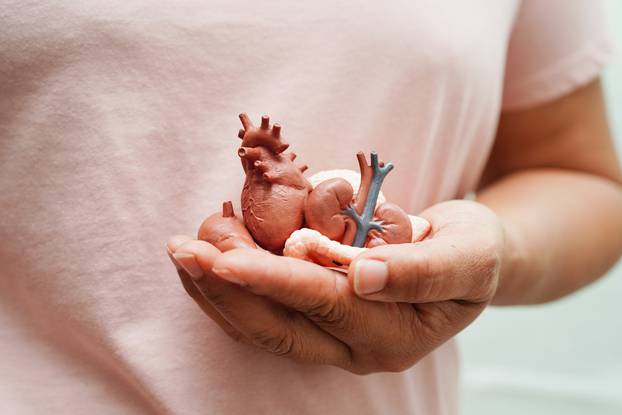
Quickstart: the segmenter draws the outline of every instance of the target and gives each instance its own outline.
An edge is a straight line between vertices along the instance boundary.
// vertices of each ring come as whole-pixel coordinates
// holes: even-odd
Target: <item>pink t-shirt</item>
[[[383,189],[388,198],[413,214],[432,203],[462,196],[476,185],[491,147],[501,109],[524,108],[560,96],[595,78],[609,52],[598,2],[591,0],[477,0],[458,2],[425,1],[290,1],[194,0],[174,2],[140,0],[44,1],[4,0],[0,6],[0,358],[0,413],[21,413],[328,414],[455,414],[458,410],[458,362],[454,340],[448,342],[405,373],[357,376],[333,367],[303,366],[232,341],[186,295],[165,252],[165,240],[174,233],[194,234],[200,222],[226,199],[238,201],[243,177],[237,153],[238,112],[247,111],[255,121],[264,112],[283,125],[283,134],[311,172],[337,168],[356,168],[354,152],[374,150],[396,165]]]

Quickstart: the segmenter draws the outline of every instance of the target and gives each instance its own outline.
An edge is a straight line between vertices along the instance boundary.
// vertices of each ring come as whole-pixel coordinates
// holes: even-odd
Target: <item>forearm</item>
[[[494,304],[528,304],[550,301],[572,292],[596,279],[607,271],[616,261],[622,251],[622,188],[619,183],[598,176],[564,170],[530,169],[505,176],[478,192],[477,200],[492,209],[500,218],[506,231],[506,241],[498,289],[493,300]]]

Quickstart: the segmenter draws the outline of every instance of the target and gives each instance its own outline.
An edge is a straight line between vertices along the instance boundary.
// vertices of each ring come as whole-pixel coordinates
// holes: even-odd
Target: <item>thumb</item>
[[[494,292],[499,265],[499,258],[495,250],[483,248],[459,241],[456,237],[443,236],[416,243],[405,244],[385,245],[368,250],[360,255],[349,265],[348,278],[351,285],[358,296],[371,300],[393,302],[424,303],[451,300],[464,300],[472,302],[484,302],[489,300]]]

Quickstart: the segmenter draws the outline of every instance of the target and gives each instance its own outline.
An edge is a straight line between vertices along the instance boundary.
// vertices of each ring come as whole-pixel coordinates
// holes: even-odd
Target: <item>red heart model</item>
[[[391,163],[386,164],[379,160],[376,154],[372,153],[370,166],[362,152],[357,154],[360,171],[360,185],[356,195],[351,183],[342,178],[334,178],[321,182],[314,188],[303,175],[307,165],[298,166],[294,164],[296,154],[283,152],[290,146],[282,140],[280,124],[270,125],[269,116],[263,116],[259,127],[254,126],[248,116],[243,113],[239,116],[243,126],[238,135],[243,142],[238,151],[246,177],[241,196],[243,224],[234,214],[231,202],[223,203],[223,212],[209,216],[202,225],[199,238],[214,244],[223,251],[237,247],[254,247],[255,243],[267,250],[281,254],[286,241],[293,232],[304,227],[313,229],[339,243],[361,247],[371,247],[384,244],[412,242],[413,234],[409,216],[398,206],[387,202],[376,204],[383,180],[393,167]]]

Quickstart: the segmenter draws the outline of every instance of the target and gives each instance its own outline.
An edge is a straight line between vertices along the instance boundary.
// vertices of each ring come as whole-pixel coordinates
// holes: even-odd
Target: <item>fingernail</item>
[[[388,278],[388,268],[385,262],[374,260],[361,260],[355,263],[354,278],[354,289],[357,294],[362,295],[367,295],[381,291],[386,285]]]
[[[249,285],[244,281],[243,281],[236,276],[230,269],[227,268],[217,267],[212,268],[212,272],[220,277],[225,280],[232,283],[243,287]]]
[[[181,269],[180,266],[174,257],[172,252],[167,248],[167,254],[169,258],[175,267],[178,271]]]
[[[175,260],[193,279],[197,279],[203,277],[203,271],[197,262],[193,254],[189,253],[181,252],[179,253],[174,253],[173,256]]]

